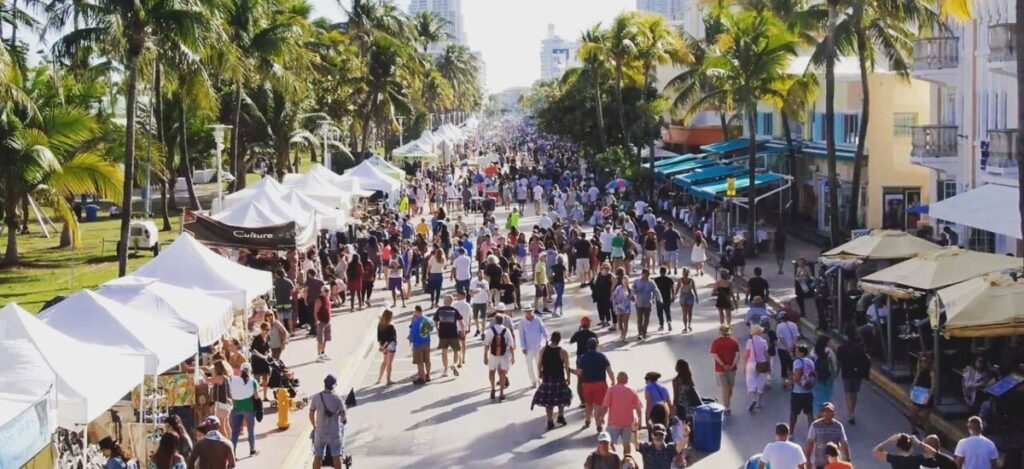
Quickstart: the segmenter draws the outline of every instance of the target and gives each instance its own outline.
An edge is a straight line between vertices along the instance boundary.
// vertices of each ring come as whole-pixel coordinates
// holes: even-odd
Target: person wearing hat
[[[735,338],[731,337],[731,326],[723,324],[719,326],[720,336],[713,341],[710,348],[710,352],[713,357],[715,365],[716,381],[719,388],[721,400],[726,409],[724,415],[731,415],[730,405],[734,387],[740,349],[738,343]]]
[[[770,375],[770,362],[771,358],[768,351],[768,343],[764,336],[764,328],[759,324],[753,324],[750,329],[751,335],[745,345],[745,374],[747,391],[751,398],[748,410],[753,412],[756,407],[760,407],[761,396],[766,390],[766,382]]]
[[[237,452],[237,445],[242,423],[246,424],[251,457],[259,454],[255,447],[255,412],[258,399],[257,388],[257,381],[251,376],[252,372],[251,363],[242,363],[240,376],[232,377],[229,386],[233,405],[230,415],[231,438],[233,451]]]
[[[761,296],[753,296],[744,319],[745,324],[749,327],[761,324],[761,320],[769,315],[770,312],[764,300]]]
[[[678,449],[676,445],[669,445],[666,440],[667,430],[665,426],[661,424],[654,424],[651,428],[650,432],[651,436],[651,441],[639,443],[637,450],[642,458],[644,469],[671,469],[673,461],[678,453]]]
[[[824,449],[828,443],[834,443],[839,446],[844,460],[852,463],[846,434],[842,423],[835,419],[835,407],[830,401],[821,405],[819,414],[820,418],[811,423],[805,447],[805,453],[809,461],[814,467],[821,468],[829,463]]]
[[[191,469],[229,469],[235,467],[235,455],[229,440],[219,430],[221,423],[217,416],[211,415],[197,428],[205,434],[204,438],[196,442],[187,462],[187,467]]]
[[[603,431],[598,434],[596,450],[589,455],[586,460],[584,466],[585,469],[620,469],[621,464],[621,460],[618,455],[611,451],[611,435],[607,432]]]
[[[314,456],[313,469],[320,469],[323,458],[329,453],[333,461],[333,467],[340,468],[343,448],[344,425],[346,421],[346,408],[342,399],[333,392],[338,382],[334,375],[328,374],[324,379],[324,390],[318,393],[310,398],[309,413],[310,422],[314,427],[313,434]]]

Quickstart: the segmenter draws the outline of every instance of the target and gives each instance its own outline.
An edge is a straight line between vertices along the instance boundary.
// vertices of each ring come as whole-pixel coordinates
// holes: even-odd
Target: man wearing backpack
[[[795,435],[796,421],[801,413],[805,414],[809,427],[812,422],[813,416],[813,389],[816,382],[815,362],[808,356],[809,350],[806,344],[799,344],[796,348],[795,358],[792,365],[793,371],[790,381],[791,387],[790,405],[791,409],[789,422],[791,431]]]
[[[491,399],[495,400],[495,373],[497,372],[500,384],[499,389],[499,401],[505,401],[504,391],[507,373],[511,365],[515,363],[514,352],[514,337],[506,326],[504,315],[495,315],[494,324],[487,329],[484,334],[484,363],[489,369],[489,379],[491,390],[490,395]]]

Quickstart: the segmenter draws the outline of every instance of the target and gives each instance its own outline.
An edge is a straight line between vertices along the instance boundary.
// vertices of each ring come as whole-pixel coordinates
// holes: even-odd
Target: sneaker
[[[564,417],[564,415],[558,415],[556,421],[559,425],[563,426],[567,425],[567,423]]]
[[[555,425],[553,421],[549,420],[547,422],[547,428],[546,426],[547,431],[553,430],[555,427]]]
[[[672,330],[672,325],[669,321],[669,323],[667,323],[668,329],[668,331],[672,331],[673,329]]]
[[[848,419],[848,423],[851,425],[856,425],[856,419],[852,417]]]
[[[490,393],[490,398],[492,401],[496,399],[496,392],[493,388]]]
[[[328,355],[324,353],[323,357],[325,361],[329,361],[333,359]]]
[[[664,331],[664,325],[659,325],[658,331]]]
[[[441,377],[443,378],[448,377],[448,371],[447,369],[442,373]]]
[[[323,355],[319,355],[316,360],[317,363],[324,363],[325,361],[324,357]]]
[[[459,372],[456,366],[454,365],[453,364],[450,368],[453,373],[456,377],[459,376]]]
[[[748,411],[753,412],[757,403],[758,402],[751,402],[748,406]]]
[[[424,385],[425,383],[425,382],[422,378],[418,378],[414,380],[413,379],[412,384],[417,385]]]
[[[260,454],[259,450],[253,449],[250,452],[250,457],[254,457]]]

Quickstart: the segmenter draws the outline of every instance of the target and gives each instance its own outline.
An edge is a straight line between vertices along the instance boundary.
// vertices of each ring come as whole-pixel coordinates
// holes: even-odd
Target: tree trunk
[[[126,135],[125,139],[123,191],[122,197],[118,260],[118,276],[121,277],[127,274],[128,236],[132,210],[132,197],[134,177],[135,142],[137,77],[138,71],[138,54],[129,52],[127,57],[125,71],[126,76],[125,87],[126,101],[125,105],[126,117]]]
[[[355,163],[359,163],[359,162],[363,154],[364,156],[368,150],[368,141],[370,126],[373,114],[376,109],[375,103],[377,99],[378,93],[377,91],[372,91],[370,97],[366,114],[363,119],[362,128],[361,127],[360,153],[354,156]]]
[[[235,83],[235,90],[233,99],[231,141],[231,170],[236,180],[231,185],[231,192],[237,191],[245,187],[245,167],[244,163],[239,157],[239,137],[241,133],[241,114],[242,86],[241,82]]]
[[[863,2],[855,2],[852,20],[855,26],[854,31],[855,32],[862,91],[862,99],[861,118],[859,123],[858,134],[852,179],[851,205],[849,209],[847,227],[851,231],[859,227],[860,191],[861,191],[862,170],[865,165],[866,157],[865,153],[866,137],[869,120],[870,102],[866,50],[868,46],[866,32],[861,25],[864,7]]]
[[[795,188],[799,187],[797,180],[797,157],[793,142],[788,113],[780,110],[780,113],[784,136],[787,146],[787,163],[789,176],[793,178],[790,187],[790,200],[789,221],[793,222],[798,218],[799,212],[799,207],[796,200],[798,192]]]
[[[18,204],[19,200],[16,196],[13,187],[8,189],[4,202],[5,218],[5,223],[7,227],[7,242],[4,260],[6,265],[10,266],[18,263],[19,257],[17,242],[17,238],[19,226],[18,213]]]
[[[644,70],[645,79],[642,94],[644,113],[642,121],[644,135],[640,145],[641,149],[638,161],[642,166],[642,152],[643,142],[647,142],[650,154],[649,165],[650,174],[649,197],[650,202],[655,202],[655,166],[654,131],[648,121],[651,116],[646,107],[649,102],[647,98],[648,89],[650,85],[651,67],[647,66]],[[654,123],[655,128],[658,124]]]
[[[188,152],[186,106],[183,95],[181,98],[179,118],[179,140],[180,156],[184,170],[184,175],[189,201],[189,207],[193,210],[200,210],[202,209],[196,193],[193,177],[193,169],[190,156]],[[218,159],[222,155],[217,155]]]
[[[757,191],[755,183],[756,177],[756,159],[757,149],[756,126],[756,102],[748,112],[748,138],[749,142],[748,147],[748,209],[747,232],[745,239],[745,245],[748,256],[752,256],[756,254],[756,199]]]
[[[10,42],[10,46],[12,49],[17,47],[17,43],[18,21],[17,17],[13,16],[16,12],[18,8],[18,0],[12,0],[12,19],[11,23],[12,29]]]
[[[720,123],[723,135],[723,140],[728,140],[729,136],[728,125],[726,113],[724,111],[720,111],[719,114]]]
[[[1017,106],[1018,116],[1016,140],[1016,158],[1018,169],[1019,211],[1024,215],[1024,93],[1019,92],[1024,86],[1024,58],[1019,57],[1016,62],[1017,96],[1018,105]],[[1021,48],[1024,44],[1024,0],[1016,0],[1015,5],[1016,12],[1015,37],[1015,48],[1019,56]],[[1021,217],[1021,228],[1024,233],[1024,217]]]
[[[599,133],[600,138],[601,152],[607,151],[607,140],[604,120],[603,111],[603,107],[600,84],[595,78],[594,88],[596,103],[596,114]]]
[[[838,0],[828,0],[828,25],[826,43],[825,86],[826,90],[825,101],[825,131],[828,172],[828,181],[826,189],[828,190],[828,209],[827,214],[830,226],[830,247],[836,246],[841,240],[840,228],[839,195],[841,188],[837,175],[836,147],[835,134],[835,62],[836,58],[835,35],[837,16],[837,6]]]
[[[64,248],[71,247],[73,243],[70,226],[70,224],[65,220],[63,224],[59,240],[58,248]]]
[[[162,84],[162,68],[159,55],[154,62],[154,80],[152,97],[153,101],[153,107],[151,111],[154,116],[154,120],[156,127],[156,140],[162,144],[165,144],[165,137],[163,121]],[[169,216],[169,206],[167,194],[170,176],[158,176],[158,182],[160,193],[160,203],[162,211],[162,231],[170,231],[172,227]],[[170,152],[165,152],[165,169],[172,166],[170,159]]]
[[[618,110],[619,123],[622,133],[623,140],[626,148],[630,148],[630,142],[629,133],[626,128],[625,121],[624,108],[622,94],[622,78],[623,73],[621,65],[617,66],[616,73],[615,87],[616,103]]]
[[[29,197],[31,197],[27,194],[21,198],[21,234],[29,234],[29,224],[30,210]]]

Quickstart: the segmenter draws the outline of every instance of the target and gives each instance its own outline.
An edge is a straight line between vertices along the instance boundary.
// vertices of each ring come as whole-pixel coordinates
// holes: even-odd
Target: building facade
[[[433,12],[446,19],[449,23],[448,27],[449,39],[444,41],[433,43],[428,47],[428,52],[436,54],[443,50],[445,46],[451,43],[467,45],[467,40],[464,28],[461,0],[411,0],[408,9],[409,14],[415,14],[421,11],[428,11]]]
[[[972,19],[962,23],[950,21],[948,30],[930,37],[918,39],[914,44],[913,77],[931,83],[930,100],[932,105],[931,124],[920,123],[912,127],[913,146],[906,156],[913,164],[931,170],[930,182],[936,195],[929,214],[936,224],[951,226],[958,234],[961,245],[981,251],[1019,253],[1020,232],[1017,189],[1018,170],[1013,158],[1016,149],[1017,117],[1016,49],[1014,32],[1015,2],[1011,0],[978,0],[972,3]],[[964,205],[953,199],[968,200],[972,192],[986,185],[996,185],[985,190],[1006,195],[995,200],[977,200],[1006,217],[971,217]],[[996,223],[1011,216],[1017,223]]]
[[[577,55],[579,47],[579,42],[574,40],[567,40],[555,34],[555,29],[554,24],[548,24],[547,35],[541,42],[541,45],[539,57],[541,66],[541,80],[547,80],[560,78],[565,71],[580,65]]]
[[[679,21],[683,20],[685,11],[687,7],[688,0],[637,0],[636,7],[638,11],[660,14],[670,21]]]

